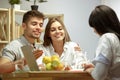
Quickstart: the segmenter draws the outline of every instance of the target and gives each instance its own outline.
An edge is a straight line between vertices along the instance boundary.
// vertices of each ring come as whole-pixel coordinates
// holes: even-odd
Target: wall
[[[68,31],[73,41],[77,42],[80,46],[80,47],[86,51],[87,51],[88,55],[88,56],[91,60],[94,56],[95,50],[97,45],[98,37],[93,31],[94,30],[90,28],[88,22],[89,15],[91,11],[95,6],[100,4],[102,2],[99,0],[48,0],[48,2],[44,3],[37,3],[39,6],[39,11],[44,12],[42,13],[64,14],[64,21]],[[32,1],[30,2],[28,2],[24,0],[22,0],[21,7],[22,10],[30,10],[30,5],[34,4],[33,3]],[[0,7],[7,8],[11,7],[10,6],[7,0],[1,0],[0,3]]]
[[[117,15],[119,18],[120,20],[120,0],[102,0],[102,4],[104,4],[109,6],[113,9],[114,9],[117,14]]]

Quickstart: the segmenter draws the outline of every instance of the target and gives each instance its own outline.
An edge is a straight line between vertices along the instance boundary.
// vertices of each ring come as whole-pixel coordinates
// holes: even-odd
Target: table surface
[[[94,80],[91,76],[91,75],[86,72],[76,71],[31,71],[29,72],[24,72],[12,73],[2,74],[2,76],[3,80],[21,80],[19,79],[26,80],[26,79],[33,80],[41,80],[39,79],[44,80]]]

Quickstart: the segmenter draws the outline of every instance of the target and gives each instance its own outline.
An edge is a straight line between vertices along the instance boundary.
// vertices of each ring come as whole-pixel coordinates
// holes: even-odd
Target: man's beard
[[[30,36],[35,39],[39,39],[41,37],[39,36]]]

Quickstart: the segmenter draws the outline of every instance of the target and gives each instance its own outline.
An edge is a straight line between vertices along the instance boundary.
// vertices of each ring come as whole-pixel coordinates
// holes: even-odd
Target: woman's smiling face
[[[63,41],[63,40],[65,37],[65,32],[62,25],[57,21],[56,21],[52,23],[50,29],[50,36],[52,41]]]

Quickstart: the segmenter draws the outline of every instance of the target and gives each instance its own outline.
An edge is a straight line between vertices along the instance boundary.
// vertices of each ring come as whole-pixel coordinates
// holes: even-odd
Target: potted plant
[[[9,3],[12,5],[16,4],[20,4],[21,3],[20,0],[9,0]]]
[[[35,0],[34,0],[34,4],[32,6],[31,4],[31,9],[34,10],[38,10],[38,6],[37,4],[36,6],[37,0]],[[38,1],[38,2],[42,3],[40,2],[47,2],[47,0],[38,0]],[[27,0],[25,1],[29,1],[31,0]]]
[[[19,0],[9,0],[9,4],[10,3],[12,8],[15,8],[20,9],[20,5],[18,5],[22,2]]]

